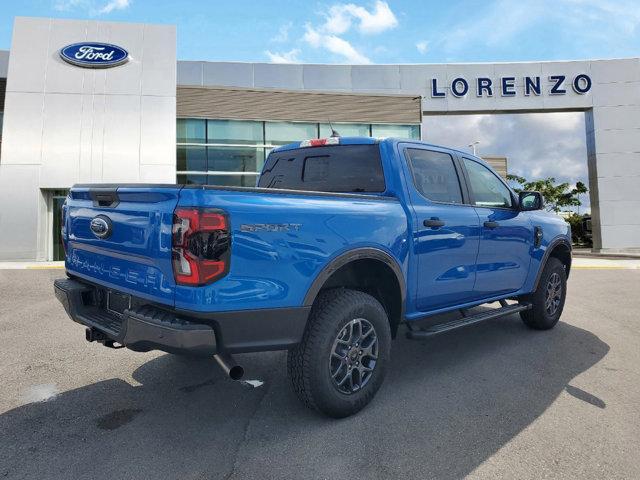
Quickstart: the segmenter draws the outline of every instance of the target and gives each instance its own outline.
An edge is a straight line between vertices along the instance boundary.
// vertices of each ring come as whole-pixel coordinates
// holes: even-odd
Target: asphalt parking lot
[[[178,478],[182,479],[257,478],[469,478],[638,478],[640,467],[640,270],[574,270],[569,281],[569,296],[562,320],[552,332],[529,332],[516,316],[487,322],[417,343],[400,336],[394,343],[389,376],[373,403],[357,416],[339,421],[328,419],[302,407],[288,386],[284,352],[239,356],[250,378],[265,382],[256,389],[224,378],[213,360],[186,359],[161,353],[134,353],[125,349],[113,350],[85,342],[83,328],[70,321],[52,294],[52,280],[63,275],[61,270],[0,270],[0,477],[34,479]]]

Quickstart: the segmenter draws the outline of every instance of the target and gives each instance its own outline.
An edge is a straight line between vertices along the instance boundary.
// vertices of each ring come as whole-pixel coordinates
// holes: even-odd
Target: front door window
[[[464,161],[469,177],[472,200],[475,205],[481,207],[486,207],[511,208],[513,203],[510,191],[498,177],[486,167],[475,161],[465,158]]]

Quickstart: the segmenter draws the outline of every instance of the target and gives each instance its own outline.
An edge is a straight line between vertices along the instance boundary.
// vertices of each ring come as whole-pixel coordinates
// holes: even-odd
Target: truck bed
[[[396,259],[406,256],[407,219],[403,208],[395,197],[372,194],[318,192],[250,187],[213,187],[154,184],[136,185],[80,184],[73,187],[66,205],[68,238],[66,268],[71,275],[156,302],[188,310],[211,310],[224,311],[267,308],[286,308],[300,305],[313,280],[328,261],[347,249],[371,247],[390,252]],[[171,271],[171,229],[174,208],[195,206],[220,209],[228,213],[231,239],[231,256],[229,272],[225,277],[211,284],[195,288],[176,284]],[[113,223],[113,236],[98,240],[89,230],[90,221],[98,215],[108,216]]]

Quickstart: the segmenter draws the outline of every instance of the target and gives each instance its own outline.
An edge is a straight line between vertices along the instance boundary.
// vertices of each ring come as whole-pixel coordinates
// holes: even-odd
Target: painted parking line
[[[59,269],[64,269],[65,267],[64,262],[0,262],[0,270],[36,270]]]
[[[636,266],[576,266],[571,267],[572,270],[576,269],[587,270],[636,270],[640,269],[640,267]]]

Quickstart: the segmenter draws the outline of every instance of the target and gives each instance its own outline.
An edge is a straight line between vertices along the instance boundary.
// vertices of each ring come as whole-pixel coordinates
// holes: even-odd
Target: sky
[[[502,155],[507,157],[508,173],[516,174],[531,180],[553,177],[559,182],[566,182],[573,186],[578,181],[588,184],[585,119],[583,112],[556,112],[552,113],[481,115],[465,115],[424,117],[424,139],[432,143],[443,145],[470,152],[469,143],[479,142],[476,147],[478,155]],[[590,202],[588,194],[579,196],[582,205],[572,210],[582,214],[590,211]]]
[[[176,24],[178,31],[178,59],[183,60],[211,60],[361,64],[405,63],[497,62],[635,57],[640,53],[640,0],[539,0],[535,1],[491,0],[478,1],[398,0],[306,1],[284,0],[255,1],[239,0],[177,1],[141,0],[0,0],[0,49],[10,49],[13,16],[23,15],[135,22]],[[511,171],[531,178],[551,176],[572,183],[587,179],[584,121],[583,113],[447,117],[428,118],[425,140],[465,148],[467,144],[478,139],[480,153],[507,154]]]
[[[528,1],[486,0],[482,1],[390,0],[319,1],[271,0],[209,0],[205,1],[119,0],[1,0],[0,5],[0,49],[10,49],[12,18],[16,15],[73,18],[88,18],[121,21],[176,24],[178,28],[178,58],[185,60],[291,61],[328,63],[421,63],[550,60],[625,57],[636,56],[640,48],[640,2],[636,0],[546,0]]]

